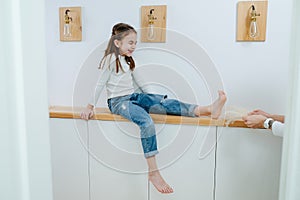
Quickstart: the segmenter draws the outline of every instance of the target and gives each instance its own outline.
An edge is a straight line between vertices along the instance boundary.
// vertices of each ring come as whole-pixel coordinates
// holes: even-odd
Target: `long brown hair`
[[[119,59],[120,51],[119,53],[119,48],[116,47],[114,43],[114,40],[121,40],[126,36],[133,32],[133,33],[137,33],[135,29],[131,26],[127,24],[123,23],[119,23],[115,25],[114,25],[112,29],[112,33],[103,57],[100,62],[99,67],[99,68],[103,67],[103,64],[107,58],[108,55],[110,55],[114,54],[116,58],[116,73],[118,73],[120,68],[123,72],[123,69]],[[132,57],[125,56],[125,60],[128,65],[129,65],[131,71],[132,70],[133,71],[135,67],[135,63]]]

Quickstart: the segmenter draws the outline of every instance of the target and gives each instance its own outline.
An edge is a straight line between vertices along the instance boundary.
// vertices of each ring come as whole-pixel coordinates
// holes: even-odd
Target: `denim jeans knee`
[[[149,113],[163,114],[167,114],[185,116],[195,117],[194,110],[197,105],[184,103],[179,101],[175,99],[168,99],[166,95],[153,94],[137,93],[133,93],[132,95],[128,95],[120,97],[116,97],[108,100],[108,106],[112,113],[118,114],[131,121],[138,125],[140,129],[140,134],[145,157],[149,157],[154,155],[158,153],[157,149],[156,134],[155,127],[151,117]]]
[[[143,150],[146,158],[154,155],[158,153],[157,148],[156,136],[155,127],[153,121],[151,117],[145,109],[135,103],[134,98],[132,100],[131,96],[125,96],[123,97],[119,97],[113,98],[108,100],[109,107],[112,113],[117,114],[118,114],[131,121],[138,125],[140,129],[140,133]]]

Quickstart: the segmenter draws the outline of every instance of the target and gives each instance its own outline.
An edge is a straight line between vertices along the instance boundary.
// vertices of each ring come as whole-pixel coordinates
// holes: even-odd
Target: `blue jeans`
[[[198,105],[184,103],[174,99],[168,99],[166,95],[153,94],[139,93],[132,93],[134,94],[119,97],[115,97],[108,100],[108,106],[110,110],[113,114],[118,114],[131,121],[138,125],[140,129],[140,133],[143,150],[146,158],[157,154],[158,152],[157,148],[156,133],[154,123],[149,113],[162,114],[166,114],[184,116],[195,117],[194,110]]]

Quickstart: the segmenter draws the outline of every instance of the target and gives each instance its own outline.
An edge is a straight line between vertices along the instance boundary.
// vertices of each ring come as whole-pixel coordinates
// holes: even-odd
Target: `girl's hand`
[[[82,111],[82,112],[80,116],[81,118],[82,119],[87,120],[91,119],[94,115],[93,106],[89,105]]]

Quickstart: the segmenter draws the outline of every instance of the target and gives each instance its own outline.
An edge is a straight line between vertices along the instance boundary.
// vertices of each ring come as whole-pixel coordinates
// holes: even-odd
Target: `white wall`
[[[88,1],[78,0],[70,2],[65,0],[46,1],[46,18],[47,24],[46,28],[47,44],[49,105],[72,105],[72,96],[77,77],[81,72],[83,64],[89,56],[97,47],[108,39],[110,35],[111,27],[118,22],[126,22],[139,29],[140,21],[140,6],[145,5],[167,5],[167,29],[180,33],[188,38],[204,50],[215,65],[216,70],[220,73],[223,86],[228,95],[228,105],[244,107],[248,109],[261,108],[271,112],[285,114],[287,98],[288,68],[291,20],[292,0],[282,1],[277,0],[269,1],[267,21],[266,42],[236,42],[236,9],[238,0],[222,1],[202,1],[194,0],[184,1],[158,0],[148,1],[144,0],[136,1],[119,1],[115,0],[105,1]],[[59,31],[58,8],[66,6],[82,6],[83,38],[82,42],[59,42]],[[198,102],[204,104],[208,102],[206,90],[200,97],[205,100]],[[177,41],[177,46],[185,46],[185,41]],[[146,58],[139,53],[139,58],[145,63]],[[169,65],[180,66],[171,60]],[[157,60],[163,60],[163,56],[158,56]],[[167,36],[167,43],[162,45],[170,45],[170,43]],[[197,85],[193,83],[192,88],[197,89]],[[149,44],[155,48],[159,44]],[[184,93],[178,96],[190,96]],[[193,77],[186,77],[186,79],[193,79]],[[93,69],[98,66],[89,66]],[[201,85],[199,94],[203,89]],[[100,58],[93,62],[98,62]]]
[[[52,181],[51,176],[50,145],[49,136],[47,90],[46,59],[44,15],[45,7],[44,1],[36,1],[32,0],[26,1],[18,0],[8,1],[1,1],[0,14],[0,22],[3,27],[0,32],[0,78],[1,114],[0,119],[1,123],[0,134],[1,132],[0,149],[0,199],[19,200],[52,200]]]

